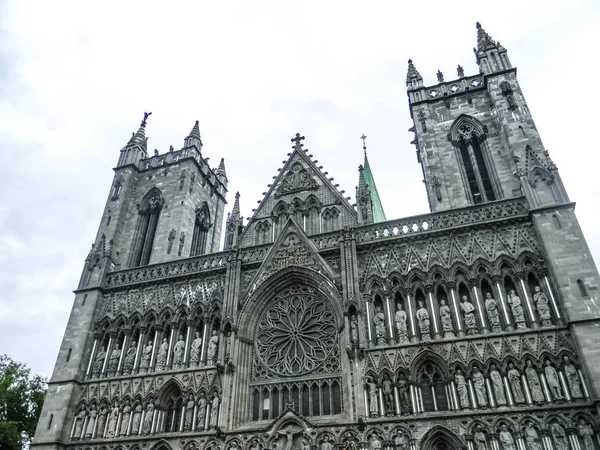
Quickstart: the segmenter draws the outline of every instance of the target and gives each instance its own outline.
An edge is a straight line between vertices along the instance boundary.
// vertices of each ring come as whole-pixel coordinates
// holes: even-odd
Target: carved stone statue
[[[579,399],[583,398],[583,394],[580,380],[578,371],[576,367],[571,363],[569,356],[565,355],[563,358],[564,364],[564,368],[563,368],[566,380],[573,399]]]
[[[524,310],[520,298],[516,294],[515,290],[511,290],[508,297],[509,303],[511,306],[511,310],[515,324],[517,329],[526,329],[527,327],[525,319]]]
[[[126,402],[123,408],[122,415],[120,430],[119,435],[122,436],[126,436],[127,434],[127,430],[129,425],[129,421],[131,413],[131,408],[130,403]]]
[[[541,289],[540,286],[535,286],[535,292],[533,298],[542,326],[552,326],[552,320],[550,308],[548,298]]]
[[[484,409],[487,408],[488,403],[487,398],[487,391],[485,383],[485,379],[483,374],[476,365],[473,369],[472,378],[474,391],[476,396],[479,407]]]
[[[169,344],[168,339],[165,337],[163,341],[158,350],[156,357],[156,365],[155,367],[157,371],[161,371],[165,370],[166,365],[168,356]]]
[[[494,396],[499,407],[500,406],[506,406],[507,402],[505,394],[504,385],[502,377],[495,364],[492,363],[490,371],[490,379],[494,393]]]
[[[123,363],[123,367],[122,371],[123,375],[128,375],[132,372],[137,351],[137,344],[134,340],[130,346],[125,355]]]
[[[185,340],[181,334],[176,342],[174,347],[173,360],[173,369],[180,369],[183,365],[184,356],[185,350]]]
[[[408,443],[406,437],[403,433],[398,433],[395,438],[394,442],[395,444],[396,450],[406,450],[407,448]]]
[[[475,429],[475,432],[473,436],[473,440],[475,445],[476,450],[487,450],[486,437],[486,436],[481,425],[478,424]]]
[[[515,442],[513,437],[511,433],[508,429],[506,425],[503,424],[498,435],[502,450],[516,450]]]
[[[443,333],[443,338],[451,338],[455,337],[451,313],[449,306],[446,303],[446,299],[440,299],[440,305],[439,310],[442,327]]]
[[[480,333],[476,322],[475,313],[475,308],[466,295],[461,297],[461,302],[460,306],[464,316],[464,321],[467,334],[475,334]]]
[[[496,300],[492,297],[490,292],[486,293],[485,306],[487,317],[490,324],[491,331],[495,333],[502,331],[498,306]]]
[[[411,414],[411,407],[409,389],[408,381],[406,377],[403,373],[400,373],[397,384],[399,397],[400,408],[403,415]]]
[[[209,341],[206,358],[206,365],[210,366],[215,365],[216,361],[218,347],[218,343],[219,339],[217,334],[217,330],[213,330],[212,335]]]
[[[382,443],[380,439],[375,435],[371,441],[370,446],[370,450],[381,450],[382,448]]]
[[[419,300],[418,304],[418,308],[416,312],[416,317],[420,332],[421,336],[421,340],[426,342],[431,340],[430,329],[430,318],[428,310],[426,309],[423,301]]]
[[[138,435],[140,430],[141,421],[142,413],[142,408],[141,404],[137,403],[135,407],[132,418],[132,422],[130,432],[131,435]]]
[[[543,403],[545,400],[542,388],[537,371],[533,366],[531,360],[527,360],[526,365],[525,373],[527,381],[530,391],[532,399],[534,403]]]
[[[377,345],[386,345],[387,343],[386,333],[385,326],[385,316],[381,307],[377,307],[375,310],[374,316],[375,332],[377,340]]]
[[[294,437],[302,432],[302,430],[294,430],[291,426],[287,426],[287,428],[281,431],[278,431],[277,434],[283,438],[283,443],[279,446],[278,450],[294,450]]]
[[[578,422],[577,430],[579,435],[582,439],[583,443],[583,450],[595,450],[595,446],[593,441],[593,437],[595,434],[593,430],[591,425],[580,418]]]
[[[140,364],[140,372],[143,373],[147,372],[150,366],[153,349],[153,345],[151,340],[149,340],[143,350],[142,353]]]
[[[525,428],[523,433],[527,447],[527,450],[543,450],[543,449],[537,430],[533,427],[533,423],[530,421]]]
[[[195,367],[199,366],[200,359],[200,355],[202,347],[202,340],[199,332],[195,332],[195,337],[191,344],[189,362],[190,360],[190,366]]]
[[[87,414],[88,418],[87,425],[86,423],[84,434],[85,439],[90,439],[92,436],[93,431],[96,418],[97,414],[97,411],[94,405],[92,405]]]
[[[101,374],[105,358],[106,358],[106,351],[105,346],[102,346],[98,353],[97,354],[94,360],[92,371],[92,375],[94,378],[98,378]]]
[[[220,400],[218,394],[216,393],[215,392],[212,398],[210,412],[210,418],[209,423],[211,428],[216,428],[218,425],[218,416]]]
[[[78,413],[75,417],[75,425],[73,435],[73,439],[76,440],[81,439],[83,431],[83,427],[86,415],[86,411],[84,407],[81,407],[81,408]]]
[[[366,377],[366,384],[368,392],[369,400],[369,411],[371,417],[379,417],[378,394],[378,390],[377,385],[373,377]]]
[[[544,370],[548,386],[554,400],[563,400],[562,390],[559,377],[556,369],[552,366],[551,361],[547,359],[545,362],[545,366]]]
[[[106,405],[102,405],[99,412],[97,422],[96,431],[96,435],[94,435],[98,438],[103,438],[106,424],[106,420],[108,413],[108,409]]]
[[[327,435],[324,439],[321,445],[321,450],[332,450],[333,448],[333,446],[331,442],[331,437]]]
[[[207,401],[204,393],[202,392],[198,401],[197,419],[197,423],[196,430],[201,431],[205,429],[206,414],[207,406]]]
[[[398,338],[398,343],[404,343],[408,342],[407,323],[407,315],[403,308],[402,303],[397,303],[396,307],[395,320],[395,324],[397,332]]]
[[[225,353],[224,351],[225,356],[224,356],[226,360],[229,360],[231,355],[230,356],[232,341],[232,335],[231,331],[229,331],[226,336],[225,343]]]
[[[516,404],[522,404],[526,402],[522,387],[520,373],[515,367],[513,363],[509,363],[508,367],[509,369],[507,373],[508,381],[510,385],[514,400]]]
[[[550,432],[552,436],[554,443],[555,450],[570,450],[570,446],[565,432],[562,426],[555,422],[550,425]]]
[[[107,370],[107,374],[108,376],[112,376],[116,375],[117,370],[121,353],[120,347],[117,343],[112,351],[109,358]]]
[[[186,405],[184,425],[184,431],[188,431],[188,432],[192,430],[194,410],[195,403],[192,395],[191,394],[188,396],[188,400]]]
[[[391,415],[395,412],[395,404],[393,392],[393,384],[388,374],[385,374],[383,378],[382,385],[383,394],[385,405],[386,410],[386,414]]]
[[[144,416],[142,428],[142,435],[147,435],[151,433],[152,427],[154,408],[154,404],[151,402],[147,405],[146,410]]]
[[[109,438],[115,437],[117,430],[117,425],[119,417],[119,405],[116,400],[111,411],[109,421],[108,419],[108,424],[106,436]]]
[[[359,339],[358,324],[356,316],[352,316],[351,321],[350,319],[351,338],[351,342],[355,345],[359,343]]]
[[[461,369],[456,369],[454,379],[460,403],[461,409],[469,408],[470,406],[469,398],[468,389],[464,376],[462,373]]]

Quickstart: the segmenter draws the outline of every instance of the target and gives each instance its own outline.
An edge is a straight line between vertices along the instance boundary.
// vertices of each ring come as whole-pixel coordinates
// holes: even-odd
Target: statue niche
[[[295,162],[287,172],[283,175],[280,183],[275,193],[276,198],[295,192],[307,190],[316,190],[318,186],[314,178],[309,173],[306,168],[303,167],[301,163]]]

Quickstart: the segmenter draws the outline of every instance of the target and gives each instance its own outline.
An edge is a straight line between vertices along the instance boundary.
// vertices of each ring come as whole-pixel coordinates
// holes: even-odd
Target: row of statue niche
[[[98,411],[94,404],[88,409],[81,407],[75,418],[72,437],[73,440],[86,439],[114,438],[119,436],[136,435],[149,435],[159,431],[152,430],[155,406],[153,402],[149,402],[144,410],[139,402],[132,406],[126,399],[121,410],[118,400],[114,402],[113,406],[109,409],[106,405],[102,405]],[[194,428],[194,412],[196,403],[191,393],[187,399],[183,428],[184,432],[197,431],[218,427],[218,414],[220,399],[217,393],[214,393],[211,399],[207,400],[205,394],[201,392],[197,405],[197,415]],[[208,410],[210,410],[209,416],[207,417]]]
[[[467,295],[463,295],[460,300],[460,307],[467,335],[477,334],[481,332],[477,323],[475,312],[475,307]],[[500,317],[500,312],[497,301],[492,297],[491,293],[487,291],[484,303],[487,318],[489,322],[491,331],[495,333],[502,332],[502,327]],[[513,320],[517,329],[527,329],[527,323],[525,317],[525,312],[520,297],[512,289],[508,296],[508,302],[510,306]],[[419,300],[415,316],[422,341],[427,341],[431,340],[430,314],[423,300]],[[552,321],[548,297],[542,292],[540,287],[536,285],[534,297],[538,314],[543,326],[552,326]],[[455,338],[455,329],[450,308],[446,300],[442,298],[439,303],[439,311],[443,338]],[[403,303],[398,301],[394,318],[397,335],[398,343],[405,343],[409,341],[407,324],[408,316],[403,307]],[[385,315],[381,307],[376,307],[373,319],[375,326],[375,333],[377,345],[386,345],[388,341],[387,337]],[[351,323],[351,338],[353,342],[358,342],[358,332],[356,320],[352,318]]]
[[[172,369],[177,370],[187,367],[196,367],[201,366],[202,339],[197,331],[194,339],[191,343],[188,362],[184,361],[186,342],[181,333],[173,348]],[[132,341],[123,358],[122,375],[132,375],[138,349],[136,341]],[[154,371],[161,371],[168,370],[167,361],[170,345],[166,336],[157,350]],[[153,340],[149,339],[146,345],[142,350],[139,366],[139,373],[147,373],[153,369],[150,367],[154,350]],[[212,335],[209,340],[206,355],[206,366],[214,366],[216,363],[219,341],[217,330],[213,330]],[[115,344],[115,348],[110,352],[106,369],[106,376],[117,376],[118,367],[122,352],[119,344]],[[100,377],[108,353],[103,345],[93,360],[92,377],[96,378]],[[231,347],[231,333],[229,332],[226,337],[225,359],[229,358],[229,351]]]
[[[501,450],[517,450],[520,448],[515,441],[520,437],[524,440],[527,450],[543,450],[544,446],[539,431],[530,420],[523,428],[521,433],[512,433],[506,424],[502,424],[499,429],[497,435]],[[548,426],[548,431],[554,445],[554,450],[571,450],[571,446],[564,427],[557,422],[553,422]],[[583,450],[595,450],[595,445],[593,439],[595,434],[591,425],[583,419],[579,419],[576,430],[576,432],[583,444]],[[488,441],[487,434],[481,425],[477,425],[472,437],[474,445],[476,450],[489,450],[493,448]]]
[[[410,388],[408,380],[404,374],[400,373],[395,384],[390,377],[388,373],[385,373],[379,387],[379,385],[372,375],[365,378],[365,387],[368,396],[369,414],[370,417],[378,417],[381,415],[379,403],[379,388],[381,387],[386,415],[391,416],[396,414],[396,406],[394,398],[394,387],[396,387],[398,392],[399,407],[400,409],[399,413],[405,415],[412,413],[410,397]]]
[[[545,360],[543,371],[538,371],[533,365],[532,360],[527,360],[524,372],[528,389],[533,403],[540,404],[546,402],[539,374],[544,373],[552,401],[557,402],[565,401],[565,397],[558,372],[549,359]],[[521,373],[511,361],[506,372],[506,378],[515,404],[526,404],[527,400],[523,384],[523,378]],[[569,357],[565,354],[563,369],[566,380],[572,399],[577,400],[584,397],[578,370],[572,363]],[[486,409],[488,405],[488,394],[484,375],[476,365],[472,370],[471,378],[473,389],[479,408]],[[492,364],[489,372],[489,376],[495,400],[498,406],[507,406],[506,391],[502,375],[498,370],[495,364]],[[469,398],[469,391],[465,377],[460,369],[456,369],[454,377],[459,402],[462,409],[472,407]]]
[[[312,448],[308,434],[305,433],[303,429],[294,427],[289,425],[276,432],[276,438],[273,444],[273,450],[311,450]],[[331,436],[325,435],[319,443],[320,450],[334,450],[335,445]],[[236,443],[229,446],[229,450],[240,450]],[[250,447],[250,450],[258,450],[258,447]]]

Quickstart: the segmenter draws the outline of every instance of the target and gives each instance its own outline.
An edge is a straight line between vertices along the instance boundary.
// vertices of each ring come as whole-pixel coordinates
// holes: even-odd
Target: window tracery
[[[155,235],[160,212],[164,203],[164,199],[158,190],[155,189],[147,195],[147,199],[142,203],[139,209],[139,217],[131,254],[129,267],[134,267],[148,264],[150,260]]]
[[[205,254],[207,251],[207,244],[208,232],[212,226],[209,209],[207,203],[205,202],[196,210],[193,235],[191,247],[190,256],[195,256]]]

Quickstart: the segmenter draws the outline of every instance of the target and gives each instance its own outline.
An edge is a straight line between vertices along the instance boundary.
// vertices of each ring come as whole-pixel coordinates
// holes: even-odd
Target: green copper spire
[[[365,141],[367,136],[364,135],[360,137],[363,141],[364,159],[363,168],[364,166],[364,177],[365,181],[368,186],[371,196],[373,220],[374,223],[382,222],[386,221],[386,217],[377,189],[373,175],[371,170],[366,151],[366,143]]]

